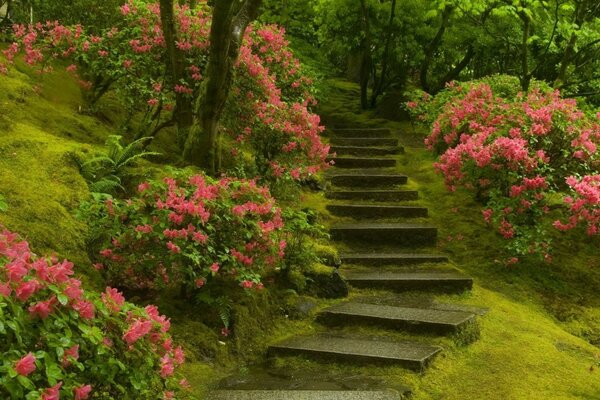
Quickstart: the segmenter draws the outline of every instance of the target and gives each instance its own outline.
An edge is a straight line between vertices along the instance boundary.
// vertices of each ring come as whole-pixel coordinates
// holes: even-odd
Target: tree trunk
[[[258,16],[261,0],[218,0],[213,7],[213,14],[210,37],[211,46],[206,80],[202,95],[197,104],[196,112],[198,119],[193,124],[186,141],[184,151],[184,156],[187,161],[205,168],[211,174],[215,174],[219,164],[217,147],[218,125],[220,119],[234,79],[234,68],[247,26]]]
[[[375,108],[378,96],[382,94],[385,89],[388,64],[389,53],[393,36],[393,24],[395,16],[396,0],[392,0],[391,7],[390,16],[388,26],[386,41],[382,58],[382,67],[379,78],[375,77],[373,90],[371,98],[371,108]]]
[[[435,36],[425,50],[425,57],[421,65],[420,72],[420,81],[422,89],[427,92],[431,90],[428,80],[428,74],[431,62],[436,51],[439,47],[442,41],[444,33],[448,26],[450,18],[454,9],[452,6],[446,5],[442,12],[442,20],[439,28]]]
[[[185,67],[184,62],[184,54],[176,47],[177,36],[175,27],[174,6],[173,0],[160,0],[160,9],[162,29],[166,45],[166,55],[167,69],[170,73],[172,85],[180,84],[184,76]],[[184,93],[176,93],[176,103],[174,113],[174,118],[176,122],[178,131],[178,143],[182,151],[191,126],[193,123],[193,116],[192,97]]]
[[[558,88],[565,82],[566,73],[568,66],[572,63],[575,53],[575,47],[577,39],[577,33],[573,32],[565,49],[556,80],[555,79],[553,87]],[[581,2],[577,2],[575,13],[574,22],[577,26],[577,30],[581,28],[586,19],[586,14],[588,7],[588,0],[582,0]]]
[[[368,86],[370,78],[372,65],[371,46],[371,38],[368,7],[367,9],[366,0],[360,0],[363,23],[363,27],[365,36],[362,45],[362,57],[360,73],[361,109],[367,109],[369,105],[368,100]]]
[[[529,71],[529,53],[528,42],[530,37],[531,31],[531,22],[530,18],[526,14],[522,13],[521,18],[523,22],[523,29],[521,47],[521,87],[524,92],[528,91],[531,80],[531,75]]]
[[[461,61],[455,66],[447,72],[434,89],[433,87],[431,94],[435,94],[444,88],[445,84],[458,78],[460,74],[467,66],[473,58],[475,54],[475,50],[473,46],[469,44],[467,51]]]

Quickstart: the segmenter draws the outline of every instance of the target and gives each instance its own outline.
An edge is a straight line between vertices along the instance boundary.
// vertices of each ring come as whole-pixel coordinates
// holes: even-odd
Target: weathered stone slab
[[[437,228],[435,227],[418,224],[386,223],[358,223],[356,224],[344,224],[336,225],[330,228],[331,237],[335,240],[356,241],[360,241],[364,243],[388,244],[409,245],[422,245],[420,246],[435,245],[437,238]]]
[[[321,336],[311,336],[307,337],[296,337],[271,346],[268,351],[272,354],[283,355],[298,355],[311,356],[333,360],[356,362],[369,362],[393,364],[416,370],[422,370],[427,364],[442,348],[436,346],[426,345],[414,342],[394,342],[379,340],[342,338]]]
[[[336,146],[398,146],[398,139],[390,138],[347,138],[335,137],[330,139],[330,144]]]
[[[333,324],[361,323],[383,325],[397,329],[444,334],[453,332],[475,320],[475,314],[459,311],[449,311],[426,308],[401,307],[354,302],[350,302],[327,308],[320,313],[319,320],[324,323]]]
[[[336,173],[329,176],[330,181],[333,185],[340,186],[371,187],[394,186],[392,185],[407,184],[408,177],[405,175],[391,173],[373,172],[357,170],[346,173]]]
[[[330,153],[336,153],[338,156],[343,155],[370,156],[392,155],[404,153],[403,147],[397,146],[378,147],[356,146],[331,146]]]
[[[331,134],[342,137],[373,137],[378,138],[387,137],[391,136],[391,130],[387,128],[334,128],[329,131]]]
[[[473,279],[457,272],[421,271],[423,272],[347,272],[343,274],[345,280],[351,285],[356,287],[373,288],[385,288],[395,290],[424,290],[450,292],[459,292],[472,289]]]
[[[400,393],[393,391],[323,391],[301,390],[218,390],[209,394],[208,400],[399,400],[401,397]]]
[[[343,264],[354,264],[380,266],[383,265],[411,265],[425,263],[439,263],[448,261],[448,257],[442,255],[430,254],[421,254],[399,253],[395,254],[373,253],[346,253],[340,254]]]
[[[326,192],[326,197],[330,199],[349,200],[360,200],[383,201],[396,201],[417,200],[419,196],[417,191],[413,190],[338,190]]]
[[[337,216],[346,216],[356,218],[376,218],[387,217],[391,218],[398,217],[409,218],[428,217],[428,209],[424,207],[412,206],[378,205],[344,204],[328,204],[326,207],[328,211]]]
[[[395,167],[397,163],[397,160],[393,158],[369,157],[333,157],[328,159],[334,160],[334,166],[338,168],[378,168]]]

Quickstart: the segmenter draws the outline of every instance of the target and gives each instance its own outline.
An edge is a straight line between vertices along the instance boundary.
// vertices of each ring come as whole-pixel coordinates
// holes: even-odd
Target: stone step
[[[330,228],[331,237],[335,240],[361,241],[366,243],[389,244],[412,245],[418,245],[422,246],[435,245],[437,237],[437,228],[429,226],[418,224],[386,223],[359,223],[355,224],[342,224],[336,225]]]
[[[346,137],[369,137],[369,138],[373,137],[378,138],[387,137],[391,136],[391,130],[387,128],[335,128],[328,130],[333,136]]]
[[[398,146],[398,139],[392,138],[364,138],[366,137],[358,138],[350,138],[334,137],[329,140],[331,146]]]
[[[399,146],[376,147],[356,146],[331,146],[330,153],[336,153],[338,156],[343,155],[370,156],[393,155],[400,154],[404,152],[403,147]]]
[[[455,332],[466,325],[475,321],[475,314],[457,311],[447,311],[423,308],[402,307],[350,302],[330,307],[322,311],[319,315],[319,322],[336,325],[352,323],[381,325],[392,328],[414,332],[423,332],[441,334],[446,334]]]
[[[437,346],[426,345],[414,342],[394,342],[383,340],[342,338],[323,336],[310,336],[308,337],[295,337],[269,347],[269,353],[273,355],[299,355],[319,357],[328,360],[350,361],[355,363],[364,362],[395,364],[415,370],[423,370],[428,363],[442,349]]]
[[[417,200],[419,197],[417,191],[413,190],[338,190],[334,191],[329,191],[325,194],[327,198],[341,200],[366,200],[387,202],[413,200]]]
[[[355,171],[344,173],[337,173],[329,175],[330,182],[334,185],[339,186],[373,187],[391,186],[401,184],[406,184],[408,179],[406,175],[391,173],[387,173],[363,171],[357,170],[359,171]]]
[[[311,390],[217,390],[209,394],[207,400],[401,400],[401,394],[395,391],[359,391]]]
[[[369,253],[344,253],[339,255],[343,264],[355,264],[376,266],[389,265],[409,265],[429,263],[439,263],[448,262],[448,258],[446,256],[433,254],[413,254],[399,253],[395,254]]]
[[[346,216],[356,218],[378,218],[387,217],[391,218],[398,217],[411,218],[428,217],[428,209],[424,207],[414,206],[379,205],[349,204],[328,204],[326,207],[328,211],[337,216]]]
[[[378,168],[395,167],[397,163],[397,160],[393,158],[371,157],[331,157],[327,159],[334,161],[334,166],[338,168]]]
[[[473,279],[458,272],[432,271],[402,272],[356,272],[346,271],[343,275],[344,280],[353,286],[364,288],[382,288],[405,291],[412,290],[426,290],[446,292],[460,292],[471,289],[473,284]]]

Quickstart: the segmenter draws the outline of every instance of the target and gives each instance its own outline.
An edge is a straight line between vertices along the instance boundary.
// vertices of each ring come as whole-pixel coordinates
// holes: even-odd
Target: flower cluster
[[[427,147],[441,155],[434,168],[443,175],[449,190],[455,190],[459,185],[473,190],[490,206],[484,212],[485,221],[495,224],[503,237],[510,240],[509,248],[517,254],[538,253],[549,259],[548,244],[544,228],[548,223],[552,199],[572,187],[578,200],[568,197],[564,200],[571,210],[567,223],[556,221],[554,226],[563,230],[575,228],[582,221],[589,221],[588,234],[597,235],[597,211],[598,203],[596,175],[589,175],[590,171],[596,170],[600,156],[600,123],[580,111],[575,100],[561,98],[557,91],[536,89],[527,94],[518,93],[512,98],[502,98],[486,83],[451,84],[441,95],[445,102],[439,107],[440,112],[432,123],[430,135],[424,140]],[[578,181],[573,175],[584,177]]]
[[[283,258],[286,245],[282,232],[283,224],[280,210],[266,188],[257,185],[254,181],[225,178],[215,181],[203,175],[183,175],[177,179],[168,177],[161,181],[144,182],[138,186],[139,195],[126,201],[109,200],[91,206],[102,210],[93,212],[101,217],[90,222],[99,226],[98,230],[106,233],[104,248],[100,251],[101,261],[96,267],[104,272],[109,280],[125,287],[136,288],[148,288],[172,285],[183,285],[188,288],[200,289],[217,281],[232,283],[246,289],[262,289],[261,276],[266,270],[276,268]]]
[[[16,41],[5,51],[7,61],[11,64],[17,54],[23,50],[28,64],[36,65],[49,58],[65,58],[74,62],[66,68],[76,75],[84,88],[94,89],[94,93],[103,94],[109,86],[120,94],[129,110],[146,110],[148,117],[142,129],[149,129],[157,119],[170,120],[177,96],[198,97],[208,60],[211,12],[205,1],[201,1],[192,9],[185,5],[175,5],[175,24],[178,49],[183,52],[185,62],[183,77],[176,82],[170,78],[158,3],[139,0],[128,0],[121,8],[122,20],[114,27],[97,36],[86,34],[82,26],[66,27],[56,22],[29,26],[18,25],[13,28]],[[326,167],[329,147],[322,143],[319,134],[325,129],[320,124],[319,116],[309,110],[316,104],[311,80],[291,51],[281,28],[254,23],[246,31],[236,66],[236,78],[226,113],[232,118],[224,118],[226,131],[241,142],[247,143],[253,152],[259,175],[276,179],[290,178],[297,181]],[[2,71],[6,73],[6,66],[1,66]]]
[[[73,263],[52,258],[39,258],[31,252],[27,243],[11,232],[2,229],[0,233],[0,353],[0,398],[40,398],[46,400],[64,398],[81,400],[97,397],[107,393],[119,398],[154,399],[168,387],[172,391],[178,384],[173,382],[174,366],[184,362],[183,349],[174,346],[169,333],[169,320],[160,314],[154,305],[143,309],[126,302],[121,293],[110,287],[101,295],[83,289],[80,281],[73,277]],[[172,361],[162,364],[163,359]]]

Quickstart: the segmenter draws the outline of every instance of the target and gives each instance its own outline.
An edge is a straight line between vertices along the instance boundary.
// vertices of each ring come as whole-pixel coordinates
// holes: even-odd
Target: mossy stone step
[[[458,311],[447,311],[423,308],[402,307],[354,302],[349,302],[327,308],[319,314],[319,321],[325,324],[332,324],[336,325],[352,323],[381,325],[392,328],[414,332],[423,332],[441,334],[446,334],[456,332],[461,328],[475,321],[475,314]]]
[[[331,236],[334,240],[361,241],[365,243],[412,245],[417,245],[424,246],[435,245],[437,238],[437,228],[430,226],[419,224],[385,223],[357,223],[355,224],[343,224],[335,225],[329,229]]]
[[[208,400],[397,400],[401,399],[401,394],[394,391],[338,391],[330,390],[324,391],[318,390],[217,390],[209,394]]]
[[[393,254],[387,253],[344,253],[339,255],[343,264],[355,264],[376,266],[389,265],[409,265],[429,263],[439,263],[448,262],[448,257],[442,255],[430,254],[421,254],[397,253]]]
[[[334,136],[345,137],[371,137],[378,138],[389,137],[392,133],[390,129],[386,128],[334,128],[327,131]]]
[[[392,138],[350,138],[335,137],[330,139],[330,145],[335,146],[398,146],[398,139]]]
[[[363,288],[381,288],[404,291],[413,290],[423,290],[445,292],[460,292],[471,289],[473,284],[472,278],[457,272],[427,271],[407,272],[347,272],[342,275],[346,282],[353,286]]]
[[[329,179],[332,184],[338,186],[370,187],[377,187],[392,186],[402,184],[406,184],[409,178],[405,175],[394,173],[379,172],[375,171],[371,172],[367,170],[357,170],[355,171],[349,171],[345,173],[336,173],[329,175]]]
[[[311,356],[331,361],[347,361],[355,363],[363,362],[393,364],[420,371],[424,369],[429,362],[442,348],[414,342],[395,342],[384,340],[345,338],[322,336],[309,336],[307,337],[295,337],[269,347],[269,354],[275,355]]]
[[[347,157],[329,157],[328,159],[334,161],[334,166],[338,168],[378,168],[395,167],[397,163],[397,160],[393,158],[371,157]]]
[[[326,207],[328,211],[337,216],[346,216],[356,218],[376,218],[387,217],[391,218],[395,217],[416,218],[428,216],[428,209],[424,207],[414,206],[380,205],[348,204],[328,204]]]
[[[336,153],[338,156],[343,155],[370,156],[392,155],[404,153],[404,148],[400,146],[373,147],[361,146],[331,146],[330,153]]]
[[[361,200],[380,201],[384,202],[391,201],[398,201],[417,200],[419,197],[418,192],[414,190],[336,190],[326,192],[325,196],[330,199],[345,200]]]

